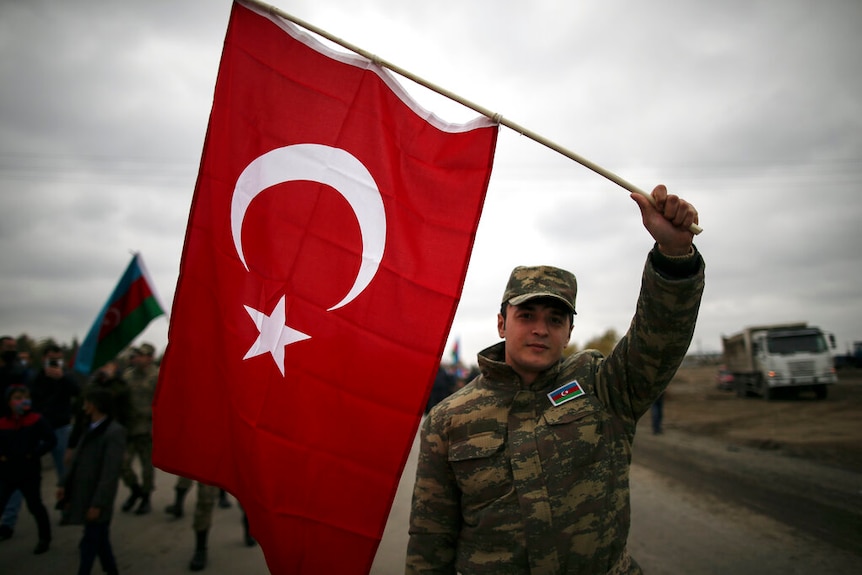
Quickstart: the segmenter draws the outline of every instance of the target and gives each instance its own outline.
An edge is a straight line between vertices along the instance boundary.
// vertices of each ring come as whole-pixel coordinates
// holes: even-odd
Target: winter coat
[[[61,504],[62,510],[61,524],[66,525],[73,524],[78,525],[85,523],[87,510],[92,507],[97,507],[101,510],[97,523],[109,523],[112,517],[114,504],[118,488],[125,451],[126,435],[125,428],[112,419],[107,417],[96,428],[87,430],[81,439],[74,453],[72,461],[61,484],[64,489],[64,498]]]

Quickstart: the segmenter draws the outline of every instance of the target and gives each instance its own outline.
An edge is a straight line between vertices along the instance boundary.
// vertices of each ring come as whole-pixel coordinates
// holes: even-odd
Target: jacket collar
[[[100,435],[104,434],[109,425],[112,423],[113,419],[110,415],[103,420],[94,428],[88,428],[84,436],[84,440],[89,437]]]
[[[505,361],[505,341],[493,345],[479,352],[477,359],[485,384],[491,387],[512,390],[527,389],[534,390],[543,390],[557,381],[561,369],[562,359],[544,371],[540,373],[531,385],[525,387],[520,376]]]

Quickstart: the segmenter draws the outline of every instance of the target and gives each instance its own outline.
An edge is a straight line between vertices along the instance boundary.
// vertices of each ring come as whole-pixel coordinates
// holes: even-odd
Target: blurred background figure
[[[132,492],[122,506],[122,510],[126,512],[131,511],[137,502],[140,502],[134,514],[141,515],[151,512],[150,496],[154,488],[154,468],[152,462],[152,403],[160,369],[154,363],[155,348],[151,344],[146,343],[132,349],[130,360],[131,366],[123,373],[123,379],[128,385],[130,395],[131,409],[127,431],[127,445],[122,474],[123,482]],[[139,480],[133,468],[133,460],[138,458],[141,469],[141,479]]]
[[[125,453],[125,429],[110,416],[114,400],[112,393],[108,389],[92,388],[87,390],[83,403],[83,408],[87,423],[86,430],[76,448],[69,466],[69,472],[57,490],[58,507],[63,511],[61,525],[84,525],[83,534],[79,546],[79,564],[78,575],[89,575],[98,556],[103,572],[109,575],[118,575],[118,570],[110,539],[110,526]]]
[[[56,441],[54,433],[44,417],[31,410],[31,397],[28,388],[22,384],[14,384],[7,387],[4,399],[7,407],[6,415],[0,419],[0,508],[5,507],[12,493],[17,491],[22,494],[28,509],[35,519],[38,527],[38,543],[34,551],[35,555],[48,551],[51,539],[51,531],[49,517],[41,496],[41,457],[52,449]]]
[[[431,390],[425,410],[425,414],[429,413],[432,408],[454,391],[455,385],[455,380],[453,376],[447,372],[442,365],[440,365]]]
[[[37,373],[30,385],[34,411],[43,415],[54,431],[57,442],[52,450],[52,457],[55,467],[58,482],[63,478],[65,471],[65,453],[71,432],[73,415],[76,403],[79,401],[80,389],[78,384],[65,370],[62,348],[54,344],[50,344],[44,349],[41,368]]]

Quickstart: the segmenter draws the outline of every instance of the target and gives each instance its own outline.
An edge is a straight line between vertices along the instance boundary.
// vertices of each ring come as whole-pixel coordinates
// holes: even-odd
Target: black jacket
[[[33,411],[40,413],[44,416],[53,429],[65,426],[71,423],[75,402],[80,394],[80,389],[77,383],[67,374],[58,379],[49,378],[42,369],[29,385],[33,407]]]
[[[39,478],[41,474],[41,457],[53,448],[56,444],[56,437],[52,429],[41,415],[32,411],[22,416],[8,416],[0,418],[0,480],[9,481],[18,481],[22,479]]]

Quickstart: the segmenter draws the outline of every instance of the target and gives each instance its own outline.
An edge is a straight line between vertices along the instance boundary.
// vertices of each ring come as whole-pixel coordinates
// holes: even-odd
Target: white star
[[[285,297],[282,296],[269,316],[249,306],[244,307],[254,322],[260,334],[243,359],[248,359],[269,352],[284,377],[284,349],[287,345],[307,339],[312,337],[286,325]]]

